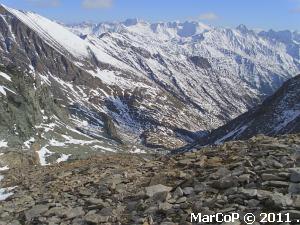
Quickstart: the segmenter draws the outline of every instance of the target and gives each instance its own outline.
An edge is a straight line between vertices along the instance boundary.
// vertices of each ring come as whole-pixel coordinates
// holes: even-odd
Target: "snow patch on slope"
[[[8,147],[8,142],[4,141],[6,140],[1,140],[0,143],[0,148],[4,148]]]
[[[10,187],[8,188],[0,188],[0,201],[4,201],[5,200],[9,197],[13,195],[13,193],[11,191],[15,189],[17,187]]]
[[[0,85],[0,93],[6,96],[7,95],[6,90],[11,92],[15,94],[17,94],[15,92],[4,86]]]
[[[5,167],[0,167],[0,171],[5,171],[9,169],[9,167],[7,166],[3,166]]]
[[[11,192],[11,191],[15,189],[17,187],[10,187],[6,188],[0,188],[0,201],[4,201],[5,200],[9,197],[13,195],[15,193]],[[5,167],[0,167],[0,172],[8,170],[10,168],[7,166],[3,166]],[[4,178],[4,176],[0,174],[0,183]],[[2,153],[0,153],[0,156],[4,154]],[[0,144],[2,142],[1,140]]]
[[[45,146],[43,147],[37,152],[39,157],[40,164],[43,166],[49,165],[49,163],[47,163],[46,157],[47,157],[53,154],[54,153],[47,149],[48,146]]]
[[[72,154],[65,155],[67,154],[62,154],[60,158],[58,158],[56,162],[59,163],[67,161],[71,155]]]
[[[0,86],[0,93],[6,96],[6,92],[3,86]]]
[[[5,73],[4,73],[0,71],[0,76],[1,76],[9,81],[11,81],[11,77]]]
[[[229,138],[233,136],[237,137],[235,136],[237,136],[246,130],[248,127],[249,126],[245,125],[228,133],[226,135],[219,139],[215,141],[215,144],[221,144]]]
[[[288,124],[295,120],[296,118],[300,116],[300,110],[295,110],[291,109],[293,110],[285,110],[282,114],[281,119],[280,117],[280,122],[274,129],[274,130],[276,133],[280,131],[280,130],[285,128]]]
[[[23,143],[23,144],[26,149],[30,149],[31,145],[34,143],[35,139],[36,138],[32,137],[31,138]]]

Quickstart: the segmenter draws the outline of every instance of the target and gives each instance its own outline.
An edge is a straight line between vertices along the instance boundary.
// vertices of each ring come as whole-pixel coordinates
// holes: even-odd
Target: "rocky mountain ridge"
[[[151,52],[151,50],[161,50],[175,55],[182,54],[186,54],[200,56],[208,60],[213,68],[223,69],[231,73],[236,72],[236,75],[242,76],[249,84],[265,93],[271,93],[275,83],[279,84],[275,89],[280,86],[277,72],[283,68],[276,67],[283,63],[289,63],[291,68],[295,67],[295,70],[287,71],[281,74],[290,74],[299,71],[299,58],[300,54],[299,43],[300,34],[296,31],[275,31],[271,30],[267,31],[256,31],[249,29],[245,26],[241,25],[234,29],[226,28],[211,27],[200,22],[193,21],[179,22],[171,22],[151,23],[135,19],[130,19],[123,22],[105,23],[94,24],[86,23],[74,25],[69,25],[70,30],[80,36],[87,37],[90,35],[98,37],[101,39],[105,36],[111,36],[121,39],[118,41],[129,40],[135,40],[135,44],[142,48]],[[258,63],[260,61],[278,68],[269,68],[273,73],[269,79],[265,77],[256,77],[256,73],[261,73],[264,69],[259,67],[265,65]],[[148,40],[147,44],[143,43],[142,39]],[[288,62],[290,57],[295,60]],[[284,56],[284,52],[289,56]],[[231,62],[230,68],[228,63]],[[222,61],[227,59],[227,62]]]

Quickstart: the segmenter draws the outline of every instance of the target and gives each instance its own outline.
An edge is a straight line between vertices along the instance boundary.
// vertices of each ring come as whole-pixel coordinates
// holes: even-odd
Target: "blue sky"
[[[84,21],[100,22],[103,21],[122,21],[128,18],[138,18],[152,22],[163,21],[174,21],[197,20],[212,25],[228,27],[234,27],[240,24],[244,24],[249,27],[267,29],[272,28],[276,30],[287,29],[300,30],[300,0],[0,0],[0,2],[7,5],[15,8],[33,11],[52,19],[68,23]]]

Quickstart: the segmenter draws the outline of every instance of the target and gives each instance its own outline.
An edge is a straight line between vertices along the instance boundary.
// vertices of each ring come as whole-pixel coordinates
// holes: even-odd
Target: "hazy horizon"
[[[105,22],[121,22],[127,19],[135,18],[152,23],[161,22],[173,22],[178,21],[182,22],[189,21],[197,21],[215,27],[227,27],[234,28],[241,24],[251,29],[274,30],[299,30],[298,22],[300,19],[300,0],[247,0],[243,1],[235,0],[219,0],[217,5],[215,1],[209,1],[201,0],[197,1],[191,0],[182,1],[178,0],[166,0],[162,2],[158,0],[149,1],[141,0],[132,0],[128,1],[114,0],[75,0],[71,2],[66,0],[2,0],[1,3],[13,8],[35,12],[50,19],[58,21],[65,24],[76,24],[84,22],[98,23]]]

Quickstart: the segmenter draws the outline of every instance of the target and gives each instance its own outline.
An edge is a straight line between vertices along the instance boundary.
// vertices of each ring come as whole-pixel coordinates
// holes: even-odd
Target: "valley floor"
[[[300,135],[289,135],[276,138],[258,136],[246,141],[229,142],[221,146],[204,148],[200,151],[167,157],[166,156],[153,159],[135,155],[120,154],[100,156],[85,160],[80,160],[46,167],[25,165],[21,167],[3,171],[4,178],[0,184],[5,187],[14,187],[13,194],[0,203],[0,224],[18,225],[23,224],[58,224],[62,225],[69,224],[138,224],[149,225],[153,224],[172,225],[179,225],[190,224],[191,213],[213,214],[218,213],[238,213],[242,216],[246,213],[251,212],[258,216],[261,212],[290,213],[290,220],[300,219],[300,168],[296,168],[300,162]],[[230,224],[241,224],[242,220]]]

